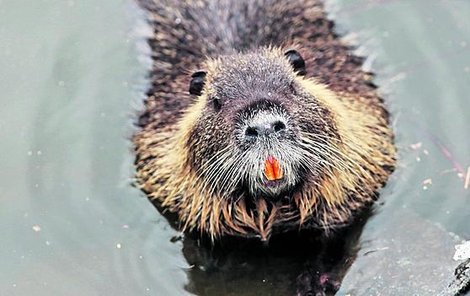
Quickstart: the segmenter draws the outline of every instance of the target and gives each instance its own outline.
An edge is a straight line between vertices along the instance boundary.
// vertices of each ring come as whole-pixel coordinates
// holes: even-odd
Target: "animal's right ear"
[[[191,75],[190,87],[189,88],[189,93],[193,95],[201,95],[205,82],[206,72],[204,71],[197,71]]]
[[[297,73],[297,74],[301,76],[305,76],[306,74],[306,69],[305,62],[300,53],[295,50],[289,50],[284,54],[287,59]]]

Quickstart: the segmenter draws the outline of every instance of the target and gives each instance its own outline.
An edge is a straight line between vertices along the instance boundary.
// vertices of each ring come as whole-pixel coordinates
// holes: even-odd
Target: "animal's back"
[[[375,91],[375,86],[371,83],[372,75],[361,71],[362,58],[352,55],[349,47],[340,40],[334,30],[334,22],[328,20],[322,3],[318,0],[288,1],[278,0],[196,0],[181,1],[173,0],[138,0],[142,7],[149,12],[149,22],[155,32],[149,40],[154,64],[150,76],[152,84],[148,92],[149,97],[146,102],[145,111],[139,118],[139,125],[144,128],[157,129],[170,127],[180,119],[181,112],[185,110],[192,101],[187,89],[189,84],[190,75],[204,59],[237,52],[244,52],[264,46],[297,46],[307,65],[307,77],[315,77],[318,81],[328,85],[330,89],[339,93],[347,93],[372,100],[370,104],[377,104],[382,111],[381,102]]]

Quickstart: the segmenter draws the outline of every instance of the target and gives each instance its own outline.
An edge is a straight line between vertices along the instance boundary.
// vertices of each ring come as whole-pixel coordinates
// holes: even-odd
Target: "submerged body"
[[[134,137],[138,185],[161,207],[176,213],[184,229],[201,231],[215,238],[224,235],[257,236],[264,240],[276,232],[314,228],[328,231],[350,224],[358,212],[371,205],[395,164],[393,136],[388,123],[388,114],[371,80],[371,74],[361,71],[362,59],[353,55],[334,32],[332,22],[327,19],[321,3],[317,0],[295,1],[264,0],[256,1],[205,0],[201,1],[163,1],[141,0],[141,5],[149,11],[149,20],[155,32],[150,40],[154,65],[150,76],[152,84],[138,123],[141,128]]]

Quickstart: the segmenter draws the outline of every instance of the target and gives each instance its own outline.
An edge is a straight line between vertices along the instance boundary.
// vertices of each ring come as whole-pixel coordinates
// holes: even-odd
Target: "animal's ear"
[[[305,76],[306,74],[305,62],[301,55],[295,50],[289,50],[284,54],[298,75]]]
[[[204,71],[197,71],[191,75],[190,87],[189,88],[189,93],[193,95],[201,95],[205,82],[206,72]]]

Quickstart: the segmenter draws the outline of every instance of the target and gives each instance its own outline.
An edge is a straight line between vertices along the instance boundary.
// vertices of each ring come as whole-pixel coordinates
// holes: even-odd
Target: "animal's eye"
[[[212,97],[212,103],[215,111],[220,111],[220,110],[222,106],[221,100],[218,98],[214,97],[213,99]]]
[[[296,95],[298,94],[296,86],[294,83],[295,82],[291,82],[289,85],[289,90],[291,94]]]

